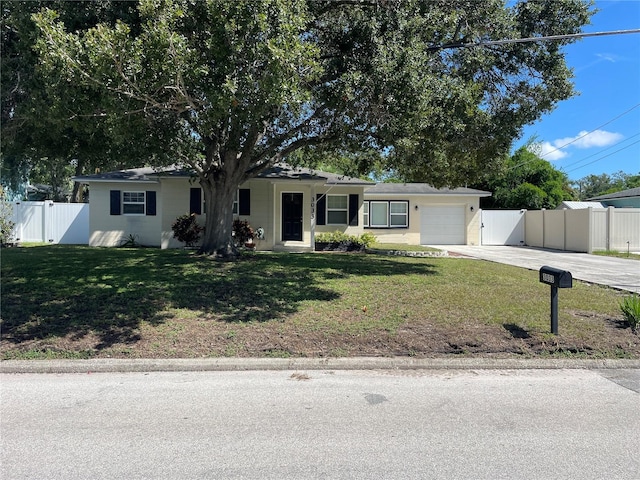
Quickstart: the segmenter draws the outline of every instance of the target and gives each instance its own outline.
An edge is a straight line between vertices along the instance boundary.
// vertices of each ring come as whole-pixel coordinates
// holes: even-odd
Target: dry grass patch
[[[126,249],[101,249],[84,247],[48,246],[4,250],[2,270],[2,358],[181,357],[300,357],[394,355],[428,357],[451,355],[488,356],[559,356],[640,358],[640,337],[627,328],[619,309],[622,292],[574,281],[574,288],[560,291],[559,336],[549,334],[549,286],[538,283],[538,272],[466,258],[410,258],[355,254],[251,254],[234,263],[220,262],[182,250]]]

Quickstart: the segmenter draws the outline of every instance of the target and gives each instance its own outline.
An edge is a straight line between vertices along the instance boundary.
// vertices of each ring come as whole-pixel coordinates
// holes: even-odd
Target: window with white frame
[[[390,201],[389,216],[390,214],[389,221],[390,227],[408,227],[408,202],[404,201]]]
[[[363,203],[363,221],[364,227],[368,227],[369,225],[369,202],[365,201]]]
[[[372,228],[404,228],[408,227],[408,223],[409,201],[364,201],[364,226]]]
[[[232,210],[233,215],[238,215],[239,207],[239,190],[236,190],[234,195],[234,199],[233,203]]]
[[[122,195],[122,214],[129,214],[134,215],[136,214],[141,215],[145,215],[145,192],[128,192],[124,191]]]
[[[327,195],[327,225],[344,225],[348,224],[348,195]]]

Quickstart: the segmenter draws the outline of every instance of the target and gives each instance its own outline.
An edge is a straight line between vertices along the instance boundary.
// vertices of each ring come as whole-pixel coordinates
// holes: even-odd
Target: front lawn
[[[295,254],[251,253],[234,263],[222,262],[181,250],[95,248],[71,246],[38,246],[2,250],[2,358],[179,357],[251,356],[403,356],[434,357],[454,354],[474,356],[558,356],[640,358],[640,336],[631,333],[618,308],[625,293],[576,281],[573,288],[559,291],[559,337],[549,334],[549,286],[538,283],[538,272],[466,258],[414,258],[356,254]]]

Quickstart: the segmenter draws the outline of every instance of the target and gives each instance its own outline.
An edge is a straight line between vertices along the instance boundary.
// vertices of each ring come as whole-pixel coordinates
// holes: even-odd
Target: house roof
[[[486,197],[491,196],[491,192],[463,187],[453,188],[455,189],[445,188],[436,188],[431,185],[423,183],[379,183],[365,191],[367,195],[445,195],[468,196],[473,196]]]
[[[192,176],[191,172],[175,167],[170,167],[165,170],[158,170],[151,167],[143,167],[141,168],[121,170],[74,177],[74,180],[82,183],[103,182],[118,182],[157,183],[157,176]]]
[[[326,172],[318,171],[303,167],[295,167],[285,164],[276,164],[258,175],[257,178],[263,178],[285,180],[299,180],[316,181],[331,185],[374,185],[373,182],[353,177]]]
[[[555,210],[570,209],[577,209],[598,208],[607,208],[603,204],[599,202],[583,201],[563,201]]]
[[[604,200],[624,198],[635,197],[640,197],[640,187],[634,188],[617,192],[594,197],[588,200]]]
[[[102,182],[124,182],[147,183],[157,183],[159,178],[183,177],[187,178],[196,176],[193,171],[176,167],[170,167],[160,170],[149,167],[121,170],[90,175],[74,177],[76,181],[83,183]],[[256,178],[279,180],[292,180],[314,182],[332,185],[373,185],[373,182],[351,177],[313,170],[301,167],[294,167],[284,164],[277,164],[260,173]]]

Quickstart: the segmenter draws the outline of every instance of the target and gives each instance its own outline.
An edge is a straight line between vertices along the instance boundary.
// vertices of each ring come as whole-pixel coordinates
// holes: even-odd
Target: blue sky
[[[516,147],[535,136],[538,143],[538,154],[566,173],[571,180],[577,180],[591,174],[614,173],[620,171],[630,174],[640,174],[640,33],[585,38],[565,48],[567,62],[574,72],[574,84],[580,95],[559,103],[554,111],[544,116],[536,123],[525,128],[524,133]],[[597,0],[595,6],[598,10],[584,30],[588,32],[640,29],[640,0]]]

